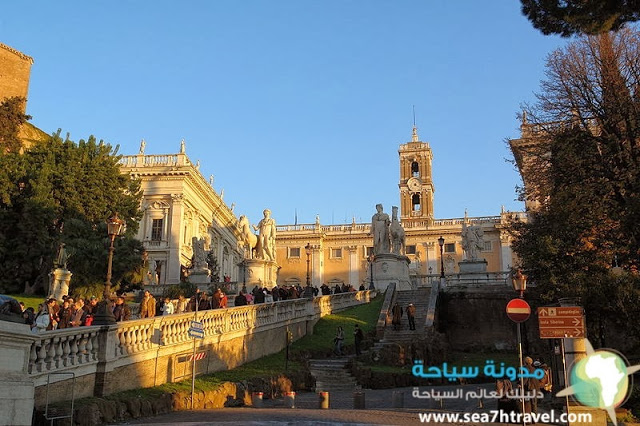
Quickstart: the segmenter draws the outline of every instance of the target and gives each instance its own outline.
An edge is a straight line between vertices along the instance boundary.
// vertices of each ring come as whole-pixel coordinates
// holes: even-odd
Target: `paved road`
[[[399,389],[365,390],[365,409],[354,409],[354,396],[352,392],[335,392],[330,394],[330,409],[319,409],[319,396],[311,392],[300,392],[296,394],[295,408],[286,408],[283,399],[264,400],[263,408],[248,407],[176,412],[148,418],[131,420],[128,425],[154,424],[159,425],[181,425],[185,426],[238,424],[247,425],[351,425],[420,425],[419,412],[469,412],[486,413],[497,408],[497,402],[493,400],[484,400],[480,408],[478,399],[470,398],[443,399],[443,405],[430,399],[419,399],[412,396],[413,387]],[[443,392],[460,390],[464,396],[481,388],[493,391],[494,385],[468,386],[459,386],[419,387],[421,392],[432,389]],[[403,408],[393,408],[394,391],[403,393]],[[462,425],[470,425],[474,423],[456,423]]]

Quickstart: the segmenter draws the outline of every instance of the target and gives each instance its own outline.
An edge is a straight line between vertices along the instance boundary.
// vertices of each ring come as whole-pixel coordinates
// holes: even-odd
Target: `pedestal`
[[[55,298],[58,302],[62,302],[62,296],[68,295],[69,291],[70,279],[73,274],[69,271],[65,269],[58,268],[53,271],[53,279],[49,289],[48,296]]]
[[[458,263],[460,275],[469,274],[486,273],[487,269],[487,261],[484,259],[477,259],[475,260],[464,260]]]
[[[276,285],[278,265],[273,261],[266,261],[262,259],[244,259],[241,265],[244,275],[244,280],[247,290],[249,291],[256,286],[262,287],[270,290],[272,288]]]
[[[389,253],[375,255],[375,259],[373,263],[373,279],[375,288],[382,291],[386,290],[387,286],[392,282],[396,283],[396,289],[400,291],[412,289],[409,273],[410,259],[406,256]]]
[[[211,282],[211,274],[209,269],[200,269],[191,271],[188,277],[188,281],[193,284],[206,284]]]

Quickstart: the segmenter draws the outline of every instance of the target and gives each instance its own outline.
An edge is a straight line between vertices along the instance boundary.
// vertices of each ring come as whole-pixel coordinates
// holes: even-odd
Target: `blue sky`
[[[0,41],[33,57],[28,106],[34,124],[49,133],[61,127],[74,141],[92,135],[119,146],[121,154],[137,154],[142,137],[146,140],[146,154],[177,153],[181,138],[186,139],[186,152],[193,161],[200,160],[202,174],[215,176],[214,186],[228,204],[235,203],[235,212],[258,222],[263,208],[270,208],[278,224],[293,223],[296,210],[299,223],[310,223],[318,213],[323,224],[369,221],[378,202],[389,212],[399,201],[398,146],[410,140],[414,106],[420,139],[432,144],[436,218],[462,217],[466,208],[471,216],[498,215],[502,204],[509,210],[522,210],[522,203],[515,201],[519,175],[506,159],[511,157],[504,139],[519,136],[517,114],[523,102],[532,102],[544,73],[545,56],[568,41],[539,34],[520,13],[520,1],[436,1],[323,0],[229,1],[52,1],[5,2],[0,19]]]

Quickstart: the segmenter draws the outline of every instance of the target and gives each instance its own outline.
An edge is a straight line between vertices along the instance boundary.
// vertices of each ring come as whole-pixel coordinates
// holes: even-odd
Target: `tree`
[[[550,301],[562,297],[580,296],[587,310],[592,336],[599,336],[603,345],[602,324],[614,320],[613,312],[623,312],[627,317],[640,301],[640,230],[637,226],[637,219],[640,215],[640,37],[637,32],[625,28],[617,33],[582,37],[550,55],[547,61],[546,80],[542,84],[537,104],[526,108],[527,123],[522,128],[533,143],[526,145],[525,161],[522,173],[527,187],[524,196],[537,198],[539,208],[531,213],[528,223],[513,223],[514,249],[531,278],[541,289],[543,297]],[[615,263],[626,271],[623,278],[610,272]],[[640,336],[639,327],[635,327],[636,336]]]
[[[522,12],[532,23],[534,27],[546,35],[557,34],[566,37],[577,34],[593,35],[618,30],[627,22],[634,22],[640,19],[640,0],[535,0],[521,0]]]
[[[58,243],[64,242],[69,252],[73,253],[68,265],[73,274],[72,287],[103,283],[106,275],[108,246],[105,219],[115,211],[128,222],[125,236],[117,241],[113,265],[113,281],[116,285],[127,274],[139,267],[142,261],[142,244],[133,239],[141,216],[139,209],[141,195],[140,182],[120,173],[117,150],[93,137],[75,143],[68,138],[62,139],[59,132],[42,142],[34,144],[22,155],[11,152],[0,157],[0,287],[5,291],[19,291],[32,292],[43,286],[46,290]]]
[[[18,152],[22,146],[19,136],[20,128],[27,120],[32,118],[28,115],[24,114],[22,111],[25,99],[20,97],[13,97],[4,99],[0,104],[0,152],[4,153],[13,152]]]

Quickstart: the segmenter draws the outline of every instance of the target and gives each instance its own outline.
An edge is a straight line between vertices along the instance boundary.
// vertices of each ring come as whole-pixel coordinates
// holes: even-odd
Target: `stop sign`
[[[523,299],[517,298],[509,301],[506,307],[506,312],[509,318],[513,321],[517,323],[524,322],[530,317],[531,309],[528,303]]]

